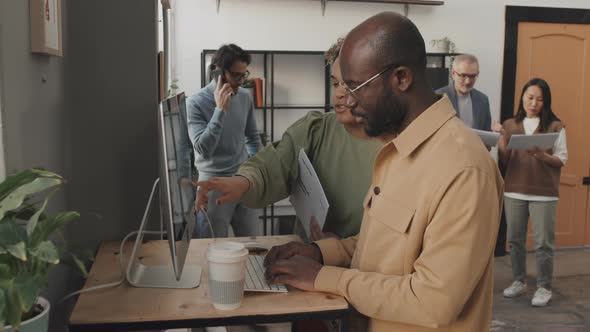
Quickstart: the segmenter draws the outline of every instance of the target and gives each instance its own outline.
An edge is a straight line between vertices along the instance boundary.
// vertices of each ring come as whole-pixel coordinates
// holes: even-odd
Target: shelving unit
[[[448,84],[450,75],[449,69],[452,62],[452,58],[461,53],[427,53],[427,75],[430,81],[432,88],[435,90]]]
[[[252,62],[249,67],[252,77],[261,77],[263,81],[263,92],[264,106],[255,108],[258,127],[270,142],[280,139],[285,129],[298,119],[311,110],[323,110],[327,113],[331,108],[330,67],[325,60],[323,51],[246,50],[252,57]],[[429,67],[427,72],[434,90],[448,84],[450,58],[457,53],[429,53],[428,58]],[[294,216],[294,211],[288,202],[282,201],[263,208],[261,218],[264,222],[264,235],[270,228],[270,234],[274,234],[277,217]],[[212,56],[216,50],[206,49],[201,54],[201,86],[208,84],[207,69]],[[291,96],[291,90],[303,89],[305,93],[295,94],[295,98]],[[269,228],[267,222],[271,220]]]
[[[318,1],[333,2],[353,2],[376,3],[397,4],[420,5],[427,5],[431,6],[444,5],[444,1],[440,0],[320,0]]]
[[[398,4],[403,4],[405,7],[404,11],[405,11],[406,16],[409,9],[409,5],[416,5],[437,6],[444,5],[444,0],[314,0],[320,2],[321,4],[322,15],[326,14],[325,13],[326,6],[328,2],[348,2],[371,3]],[[216,7],[218,14],[220,9],[221,0],[216,0]]]

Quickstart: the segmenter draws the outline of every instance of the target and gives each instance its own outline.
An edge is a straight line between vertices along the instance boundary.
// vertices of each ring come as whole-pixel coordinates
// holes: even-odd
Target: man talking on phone
[[[260,150],[262,146],[255,121],[253,101],[248,92],[240,87],[249,75],[248,67],[251,61],[251,56],[235,44],[227,44],[220,47],[213,56],[211,66],[213,79],[210,83],[187,100],[187,119],[189,135],[194,148],[195,164],[198,171],[198,180],[203,181],[218,177],[234,176],[241,163]],[[257,235],[259,226],[257,215],[255,211],[247,208],[238,202],[221,205],[216,204],[219,193],[211,191],[208,195],[208,206],[207,213],[212,223],[212,232],[204,232],[209,226],[198,225],[197,229],[200,237],[227,237],[230,224],[236,236],[246,236]]]

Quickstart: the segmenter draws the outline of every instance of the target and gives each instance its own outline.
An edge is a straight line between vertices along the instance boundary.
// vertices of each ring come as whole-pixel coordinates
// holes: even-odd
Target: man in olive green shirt
[[[281,140],[266,147],[242,165],[234,177],[224,178],[215,178],[196,184],[201,186],[195,207],[207,206],[206,193],[210,190],[220,191],[222,195],[217,203],[222,204],[229,201],[243,200],[248,207],[262,207],[290,196],[292,181],[298,177],[299,171],[297,158],[299,151],[303,148],[308,156],[318,176],[330,205],[323,230],[324,234],[332,233],[340,237],[347,237],[358,233],[362,217],[362,200],[370,184],[373,160],[381,145],[378,140],[370,139],[364,131],[362,123],[349,112],[356,105],[346,103],[346,94],[342,86],[339,62],[337,58],[340,42],[328,52],[328,61],[332,62],[331,84],[333,89],[332,100],[334,107],[334,113],[311,112],[287,129]]]
[[[292,181],[297,178],[299,173],[297,158],[299,150],[303,148],[311,161],[321,183],[330,205],[323,231],[333,233],[342,238],[358,234],[362,217],[362,200],[371,182],[371,166],[377,152],[381,145],[378,141],[359,138],[349,134],[333,113],[310,112],[288,129],[281,140],[264,149],[241,166],[237,173],[249,180],[251,186],[241,199],[248,207],[261,207],[290,196]]]

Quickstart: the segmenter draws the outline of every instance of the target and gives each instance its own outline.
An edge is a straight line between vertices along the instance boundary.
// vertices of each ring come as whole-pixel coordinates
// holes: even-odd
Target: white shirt
[[[565,128],[562,128],[554,144],[552,151],[553,151],[552,155],[558,157],[562,162],[565,167],[568,157],[566,141]],[[515,199],[533,201],[554,201],[558,200],[558,197],[550,196],[528,195],[519,193],[507,192],[503,195]],[[526,135],[532,135],[540,124],[540,118],[532,118],[524,117],[523,123]]]

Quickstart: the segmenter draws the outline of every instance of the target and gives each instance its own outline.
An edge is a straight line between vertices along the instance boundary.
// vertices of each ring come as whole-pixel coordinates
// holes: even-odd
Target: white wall
[[[220,12],[216,14],[216,0],[176,0],[174,4],[175,32],[175,45],[176,51],[173,76],[177,78],[181,87],[190,95],[200,88],[200,54],[203,49],[217,49],[222,43],[234,42],[246,49],[303,50],[323,51],[337,39],[366,18],[382,11],[395,11],[403,13],[403,5],[368,4],[341,2],[328,2],[324,17],[321,12],[320,1],[280,0],[221,0]],[[504,17],[506,5],[575,8],[590,8],[590,0],[445,0],[444,6],[410,6],[408,17],[418,26],[427,44],[430,40],[448,36],[455,42],[459,51],[473,53],[479,57],[481,74],[476,87],[489,95],[493,118],[499,119],[504,39]]]

